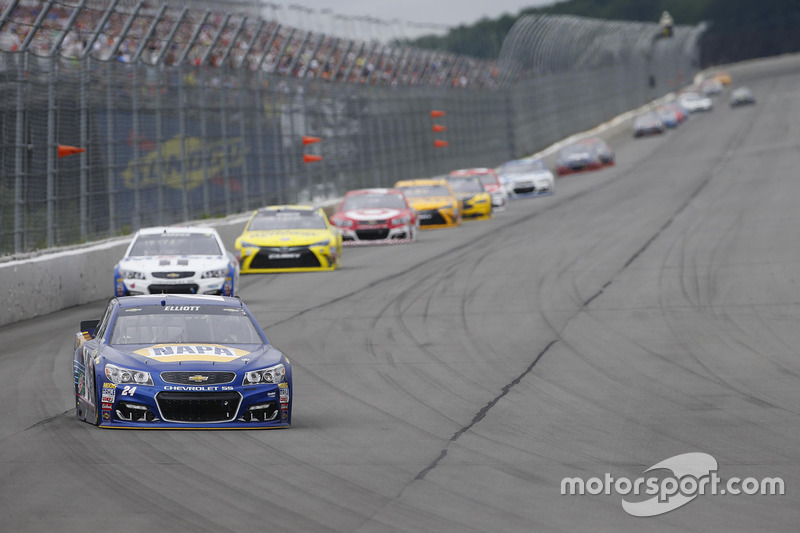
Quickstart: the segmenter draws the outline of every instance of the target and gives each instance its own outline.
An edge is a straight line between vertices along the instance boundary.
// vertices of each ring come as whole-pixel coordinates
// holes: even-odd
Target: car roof
[[[316,211],[319,209],[316,207],[304,205],[288,205],[273,205],[264,207],[257,209],[258,213],[272,212],[285,211],[308,212]]]
[[[502,165],[504,166],[521,165],[525,164],[525,165],[544,161],[538,157],[531,157],[529,158],[524,158],[513,160],[508,161]]]
[[[496,172],[491,168],[477,167],[474,168],[470,168],[464,169],[454,170],[449,173],[450,176],[477,175],[486,174],[492,174]]]
[[[197,234],[217,233],[214,228],[205,226],[155,226],[153,227],[141,228],[136,233],[140,235],[163,234],[184,234],[188,233]]]
[[[233,305],[238,307],[243,305],[241,300],[237,297],[233,297],[206,295],[176,294],[149,294],[147,295],[125,296],[116,298],[120,306],[125,308],[130,307],[154,305],[212,305],[229,306]]]
[[[346,196],[356,195],[377,194],[403,194],[399,189],[391,188],[367,188],[365,189],[361,189],[351,190],[346,193]]]
[[[422,178],[418,179],[403,180],[399,181],[394,186],[398,188],[402,187],[419,186],[432,186],[445,184],[446,186],[447,182],[445,178]]]

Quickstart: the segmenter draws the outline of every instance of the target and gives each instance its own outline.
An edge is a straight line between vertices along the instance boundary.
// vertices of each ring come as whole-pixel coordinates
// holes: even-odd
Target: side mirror
[[[96,329],[100,321],[101,320],[88,320],[80,322],[80,332],[87,332],[94,339]]]

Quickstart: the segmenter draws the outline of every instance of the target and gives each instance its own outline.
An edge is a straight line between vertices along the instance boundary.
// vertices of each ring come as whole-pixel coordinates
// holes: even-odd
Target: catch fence
[[[168,4],[152,9],[143,2],[79,2],[15,2],[2,7],[0,38],[0,254],[6,256],[126,234],[137,228],[240,213],[268,204],[306,202],[339,196],[352,188],[391,186],[397,179],[438,175],[456,168],[493,165],[534,152],[567,135],[588,128],[675,89],[690,80],[697,68],[699,27],[677,27],[673,38],[658,38],[658,25],[551,16],[520,19],[509,35],[497,62],[300,31],[260,17],[250,2],[240,12],[221,14]],[[59,146],[85,149],[77,154],[59,158]],[[323,159],[305,163],[309,154]]]

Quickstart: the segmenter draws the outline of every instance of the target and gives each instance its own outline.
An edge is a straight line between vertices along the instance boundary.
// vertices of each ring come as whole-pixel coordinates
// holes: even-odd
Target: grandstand
[[[14,0],[0,3],[0,51],[13,52],[27,51],[40,56],[59,55],[63,57],[80,59],[90,56],[96,60],[164,66],[224,67],[306,79],[318,79],[367,85],[404,86],[422,85],[459,88],[496,86],[499,75],[495,62],[442,52],[395,46],[378,42],[344,38],[288,26],[267,15],[266,4],[250,2],[167,1],[156,6],[145,1],[117,0],[48,1]]]

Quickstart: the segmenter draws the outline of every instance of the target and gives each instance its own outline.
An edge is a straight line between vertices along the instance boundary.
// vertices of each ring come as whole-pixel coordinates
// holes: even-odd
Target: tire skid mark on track
[[[613,280],[623,273],[627,269],[645,252],[650,248],[653,244],[706,188],[712,179],[719,174],[737,147],[742,144],[746,135],[754,125],[751,121],[746,127],[738,131],[727,145],[725,150],[712,169],[702,177],[701,181],[661,227],[638,249],[632,255],[612,277],[604,283],[598,291],[585,301],[566,323],[585,310],[591,302],[603,294],[605,290],[613,284]],[[455,442],[461,436],[486,416],[489,410],[501,400],[511,389],[515,385],[530,373],[546,352],[559,341],[564,342],[563,338],[559,335],[556,339],[551,340],[523,373],[502,389],[501,393],[480,410],[469,424],[459,429],[449,440],[437,458],[417,474],[413,480],[421,480],[446,457],[449,445]],[[639,165],[635,165],[631,169],[603,184],[603,188],[633,172]],[[569,198],[574,199],[597,189],[592,188]],[[675,136],[668,138],[666,143],[657,146],[662,149]],[[643,158],[639,164],[645,164],[646,158]],[[532,218],[537,213],[527,218]]]
[[[689,262],[687,251],[688,239],[681,239],[676,245],[680,244],[681,288],[684,298],[696,308],[709,309],[717,322],[734,326],[747,340],[747,332],[725,310],[717,308],[712,301],[712,296],[709,292],[716,274],[714,266],[719,262],[715,259],[718,255],[725,239],[717,239],[711,252],[711,259],[706,266],[707,270],[704,274],[710,281],[704,291],[700,284],[701,275],[697,270],[697,264],[687,266]],[[787,405],[779,405],[756,394],[720,375],[702,361],[693,348],[681,340],[681,336],[676,334],[675,338],[682,344],[684,352],[709,374],[711,381],[740,395],[752,402],[794,414],[800,414],[800,410]],[[717,332],[713,332],[720,341],[728,344],[733,343],[754,355],[767,360],[780,369],[782,373],[800,377],[800,373],[777,360],[757,350],[744,340],[724,337]],[[747,127],[740,130],[729,145],[725,155],[714,168],[712,174],[719,174],[748,134],[757,125],[756,121],[746,122]],[[662,312],[671,330],[676,332],[675,320],[670,320],[670,306],[665,303],[662,298],[659,303]],[[734,242],[739,238],[732,234],[742,226],[741,213],[726,231],[730,236],[727,240]],[[759,305],[747,305],[760,319]],[[686,285],[689,280],[695,283],[691,291]],[[692,267],[692,272],[683,273]],[[738,416],[733,412],[729,412],[733,416]],[[662,289],[659,294],[666,294]],[[662,273],[665,268],[662,263]],[[758,115],[759,121],[763,117]],[[696,376],[701,374],[693,372]],[[767,321],[763,321],[766,327]]]
[[[634,173],[640,165],[644,165],[644,157],[641,163],[634,165],[611,178],[581,191],[561,197],[557,196],[549,197],[556,200],[544,207],[527,215],[492,228],[482,235],[475,237],[472,245],[476,247],[494,239],[497,234],[523,222],[527,222],[544,214],[561,208],[565,204],[590,195]],[[426,260],[400,271],[375,280],[352,291],[312,307],[308,308],[276,321],[262,326],[265,331],[269,329],[294,320],[311,312],[323,309],[329,306],[346,300],[354,296],[379,286],[392,279],[416,272],[445,258],[454,256],[461,246],[455,246],[450,248],[445,248],[439,253],[431,256]],[[671,137],[651,151],[655,152],[672,142],[675,137]]]
[[[504,397],[510,392],[513,387],[522,381],[527,375],[531,373],[536,365],[541,359],[558,341],[558,339],[553,339],[541,350],[527,368],[518,376],[508,384],[503,387],[501,393],[483,407],[473,418],[469,424],[459,429],[448,441],[448,445],[454,442],[475,425],[485,418],[489,411]],[[448,449],[446,445],[442,450],[437,458],[417,474],[413,480],[423,480],[427,473],[434,469],[447,454]]]

